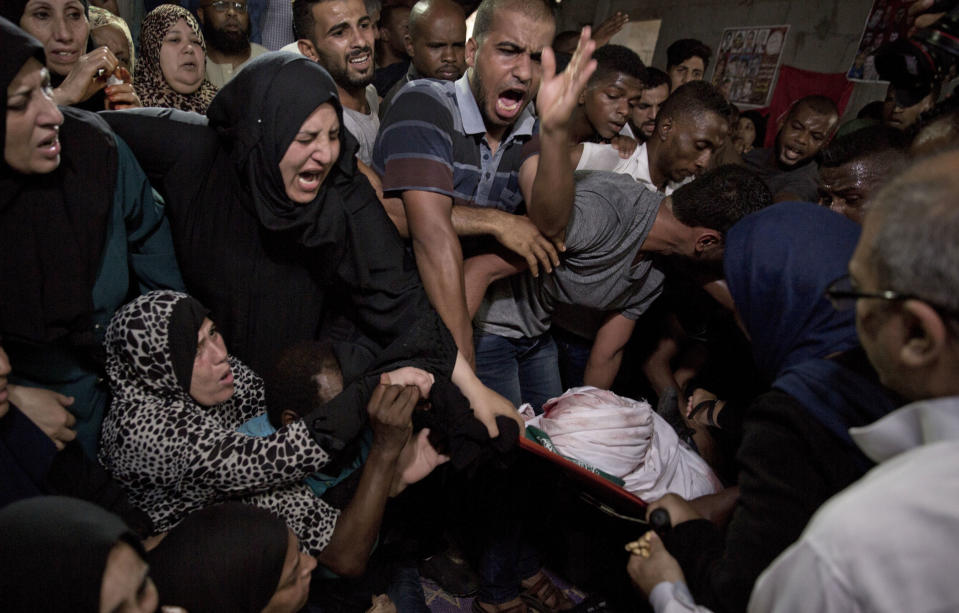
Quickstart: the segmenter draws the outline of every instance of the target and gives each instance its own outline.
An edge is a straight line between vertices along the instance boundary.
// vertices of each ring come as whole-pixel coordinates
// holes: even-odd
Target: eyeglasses
[[[247,13],[247,5],[245,2],[241,2],[228,0],[215,0],[214,2],[202,6],[211,7],[218,12],[223,13],[227,12],[231,8],[238,13]]]
[[[824,293],[835,309],[842,311],[854,308],[857,300],[865,298],[892,301],[915,300],[923,302],[948,318],[959,319],[959,312],[931,302],[913,294],[902,293],[890,290],[885,290],[874,292],[864,292],[854,288],[850,276],[847,274],[831,282]]]

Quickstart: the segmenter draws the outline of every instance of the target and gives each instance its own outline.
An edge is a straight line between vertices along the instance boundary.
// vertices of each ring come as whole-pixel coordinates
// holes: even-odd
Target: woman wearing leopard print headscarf
[[[148,14],[142,24],[140,39],[140,59],[137,63],[134,84],[138,96],[145,107],[165,107],[200,113],[205,113],[218,89],[206,78],[205,69],[206,46],[199,24],[191,13],[182,7],[170,4],[159,6]]]
[[[157,532],[166,532],[191,512],[229,498],[250,497],[249,502],[276,511],[278,497],[288,496],[303,501],[299,514],[282,513],[292,529],[314,551],[322,549],[329,540],[338,512],[316,496],[301,481],[327,463],[331,457],[314,441],[304,422],[298,421],[263,439],[236,433],[237,426],[266,411],[263,381],[239,360],[228,355],[222,338],[207,316],[207,310],[195,299],[179,292],[156,291],[141,296],[117,311],[106,333],[107,368],[114,400],[102,427],[100,461],[123,484],[133,504],[149,514]]]
[[[266,411],[263,382],[254,372],[228,353],[224,342],[204,307],[194,298],[179,292],[157,291],[139,297],[119,310],[112,320],[106,336],[107,365],[114,401],[102,429],[100,460],[124,486],[132,503],[149,514],[157,532],[166,532],[194,511],[231,498],[269,510],[284,520],[305,547],[335,574],[347,575],[362,573],[375,540],[388,495],[412,457],[400,455],[410,441],[410,416],[419,394],[429,394],[429,385],[418,385],[418,377],[429,378],[423,370],[405,368],[384,373],[366,408],[373,439],[351,499],[341,512],[317,496],[302,479],[330,462],[330,455],[315,441],[308,425],[333,415],[332,400],[312,413],[264,437],[238,433],[236,428]]]

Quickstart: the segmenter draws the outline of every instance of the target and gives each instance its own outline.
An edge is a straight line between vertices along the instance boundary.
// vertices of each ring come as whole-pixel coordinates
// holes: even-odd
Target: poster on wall
[[[789,25],[729,28],[724,30],[719,45],[712,83],[722,91],[729,101],[737,105],[766,106],[778,71]]]
[[[846,76],[851,80],[869,82],[874,82],[880,80],[874,64],[874,53],[877,48],[885,43],[894,41],[905,36],[908,29],[908,24],[906,18],[906,11],[913,0],[874,0],[872,9],[867,17],[864,29],[853,64]]]
[[[645,65],[651,65],[659,35],[661,20],[630,21],[616,34],[610,39],[609,43],[623,45],[637,53]]]

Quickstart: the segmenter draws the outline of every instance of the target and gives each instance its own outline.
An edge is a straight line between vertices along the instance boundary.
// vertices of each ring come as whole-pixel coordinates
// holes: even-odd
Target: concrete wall
[[[629,14],[631,20],[662,19],[653,65],[665,69],[667,47],[674,40],[687,37],[700,39],[715,50],[723,29],[729,27],[789,24],[791,26],[783,53],[783,63],[802,69],[828,73],[845,72],[851,66],[867,16],[873,4],[872,0],[687,0],[680,2],[665,0],[563,0],[559,10],[559,30],[574,29],[586,24],[595,25],[616,11],[623,11]],[[847,111],[855,112],[861,105],[884,94],[885,86],[860,86]],[[710,66],[707,77],[713,73]]]

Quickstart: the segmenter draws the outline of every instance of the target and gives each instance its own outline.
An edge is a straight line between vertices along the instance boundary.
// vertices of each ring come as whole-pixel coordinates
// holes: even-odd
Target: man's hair
[[[572,46],[575,50],[581,32],[574,30],[567,30],[556,34],[553,40],[551,46],[555,52],[562,52],[558,49],[568,46]]]
[[[876,125],[863,128],[836,138],[819,152],[819,166],[833,168],[844,165],[853,161],[880,155],[887,155],[892,159],[905,160],[905,152],[909,144],[909,139],[902,131],[883,125]]]
[[[387,27],[393,18],[394,14],[404,11],[409,11],[410,8],[401,4],[389,4],[381,9],[378,25],[381,29]]]
[[[772,204],[772,195],[768,187],[757,175],[741,166],[730,164],[713,169],[695,180],[678,188],[672,195],[673,213],[677,220],[689,227],[706,227],[720,232],[724,237],[730,228],[742,218]]]
[[[690,81],[674,90],[664,103],[657,118],[657,125],[665,118],[675,118],[682,115],[699,116],[707,112],[712,112],[721,116],[724,120],[728,121],[732,111],[730,104],[717,88],[705,81]]]
[[[881,290],[889,290],[914,295],[959,313],[959,230],[959,172],[959,150],[954,149],[918,162],[884,186],[874,198],[867,220],[878,221],[878,231],[873,235],[871,244],[866,245]],[[954,335],[959,335],[959,323],[953,318],[948,318],[950,328]]]
[[[381,0],[364,0],[364,5],[367,11],[367,14],[371,16],[382,10],[382,4]]]
[[[646,77],[644,84],[647,89],[653,89],[665,84],[667,89],[671,89],[671,80],[666,72],[654,67],[646,67]]]
[[[699,57],[703,60],[704,70],[708,67],[712,52],[708,46],[696,39],[681,39],[672,43],[667,49],[667,70],[683,62],[692,57]]]
[[[745,118],[749,119],[753,124],[756,134],[754,141],[750,145],[757,147],[762,147],[765,140],[765,138],[767,119],[761,114],[758,111],[750,109],[740,113],[740,119]]]
[[[594,51],[592,58],[597,61],[597,67],[589,81],[589,85],[593,85],[615,74],[621,74],[633,77],[642,82],[647,81],[647,71],[639,56],[632,50],[624,46],[612,44],[608,44]]]
[[[293,32],[296,39],[305,39],[313,42],[315,22],[312,12],[312,7],[316,4],[327,0],[292,0],[293,24]]]
[[[882,120],[884,101],[882,100],[875,100],[862,107],[858,112],[856,118],[859,119],[873,119],[880,122]]]
[[[342,380],[342,375],[339,363],[329,341],[304,341],[291,346],[282,351],[279,358],[265,378],[265,387],[268,417],[271,424],[277,428],[282,427],[282,412],[290,409],[302,417],[331,399],[328,392],[316,378],[318,374],[331,378],[338,377]]]
[[[795,101],[790,108],[786,120],[790,119],[798,110],[804,106],[816,113],[822,115],[834,115],[838,118],[839,114],[837,105],[831,98],[821,95],[808,95]]]
[[[555,24],[555,11],[552,4],[549,0],[483,0],[476,12],[473,29],[472,36],[477,42],[481,42],[491,28],[496,14],[506,10],[516,11],[530,18],[547,20]]]

